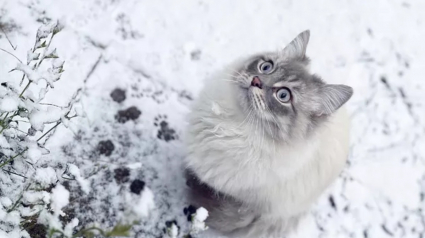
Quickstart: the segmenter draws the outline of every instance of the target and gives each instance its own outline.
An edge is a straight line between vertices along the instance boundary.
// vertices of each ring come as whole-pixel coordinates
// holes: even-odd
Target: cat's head
[[[243,62],[236,72],[232,72],[233,81],[237,89],[237,99],[246,116],[263,125],[267,133],[269,126],[273,130],[285,134],[284,138],[296,133],[302,136],[306,134],[328,118],[350,99],[353,93],[352,87],[344,85],[326,84],[319,76],[309,73],[308,68],[309,60],[306,56],[306,49],[309,39],[310,31],[305,31],[300,34],[282,50],[275,52],[264,53],[253,56]],[[274,134],[274,132],[268,134]]]

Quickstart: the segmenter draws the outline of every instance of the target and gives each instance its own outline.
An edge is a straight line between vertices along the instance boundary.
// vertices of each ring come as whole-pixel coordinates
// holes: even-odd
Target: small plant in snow
[[[80,114],[79,110],[72,109],[73,105],[77,98],[77,93],[67,106],[59,106],[43,102],[45,95],[53,88],[55,83],[60,79],[64,70],[64,61],[60,60],[55,48],[51,47],[52,40],[62,30],[63,25],[57,20],[41,27],[37,31],[34,47],[28,51],[25,63],[4,48],[0,50],[14,57],[18,62],[12,73],[22,73],[20,80],[12,79],[1,79],[0,96],[0,231],[0,237],[29,237],[28,233],[23,228],[33,227],[38,222],[43,224],[51,230],[57,230],[68,236],[72,234],[74,227],[78,225],[78,220],[74,219],[70,223],[63,226],[59,218],[64,213],[60,210],[68,204],[69,192],[59,184],[57,174],[61,172],[45,165],[41,167],[39,160],[50,152],[44,146],[54,130],[61,124],[67,126],[70,119]],[[75,174],[79,170],[73,167]]]
[[[59,183],[64,179],[76,180],[87,195],[90,191],[90,183],[81,176],[79,168],[72,164],[65,164],[66,168],[48,166],[48,161],[42,161],[43,155],[47,155],[49,151],[44,145],[56,128],[61,124],[67,127],[71,118],[84,115],[74,104],[79,100],[77,92],[65,107],[43,102],[48,91],[54,88],[54,84],[60,79],[64,70],[64,61],[60,60],[55,48],[51,48],[52,39],[64,28],[60,22],[56,21],[40,27],[37,32],[34,47],[27,52],[27,59],[24,63],[12,53],[4,49],[0,50],[14,57],[18,62],[12,73],[22,72],[21,80],[11,79],[1,79],[0,96],[0,237],[16,238],[30,237],[32,231],[39,237],[64,237],[68,238],[81,237],[94,237],[100,235],[104,237],[128,237],[132,226],[119,224],[109,230],[105,230],[96,226],[84,228],[79,231],[75,229],[79,224],[79,220],[75,218],[66,222],[62,219],[65,215],[63,209],[69,204],[70,192]],[[16,49],[9,40],[14,51]]]
[[[196,234],[200,232],[201,231],[207,230],[208,228],[205,223],[205,219],[206,220],[208,216],[208,212],[205,208],[201,207],[200,208],[199,207],[193,215],[192,213],[192,225],[191,234]]]

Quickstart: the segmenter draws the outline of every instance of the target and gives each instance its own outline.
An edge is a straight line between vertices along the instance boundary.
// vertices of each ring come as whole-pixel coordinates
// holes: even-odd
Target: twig
[[[12,121],[15,122],[21,122],[30,123],[30,122],[23,120],[19,120],[16,119]]]
[[[98,58],[91,68],[87,75],[86,76],[85,80],[84,78],[84,83],[88,82],[87,81],[91,76],[98,66],[103,56],[101,53]]]
[[[4,167],[6,165],[12,161],[19,156],[20,156],[28,150],[28,148],[25,149],[19,153],[12,157],[8,160],[1,164],[0,163],[0,168]]]
[[[12,207],[13,208],[11,208],[8,210],[6,211],[9,213],[15,209],[15,208],[21,200],[23,196],[23,193],[29,188],[31,184],[29,183],[27,186],[22,192],[20,196],[17,201],[16,201]]]
[[[62,108],[62,107],[54,104],[46,103],[38,103],[41,105],[54,106],[55,107]]]
[[[57,125],[55,125],[51,128],[44,134],[38,139],[37,138],[37,142],[38,142],[43,138],[49,133],[53,130],[60,124],[61,124],[61,121],[59,121],[55,124]]]
[[[0,50],[12,56],[16,59],[21,63],[23,62],[20,60],[20,59],[10,52],[1,48],[0,49]]]
[[[10,40],[8,36],[4,30],[2,26],[0,26],[1,31],[2,31],[9,43],[13,49],[14,50],[18,49],[17,48],[17,46],[13,46],[13,45]]]
[[[0,163],[0,168],[4,167],[6,165],[12,161],[16,158],[24,153],[29,149],[27,148],[24,149],[24,150],[12,157],[8,160],[1,164]],[[37,143],[38,142],[59,125],[61,124],[61,121],[58,121],[57,123],[39,138],[37,139]],[[67,117],[69,113],[69,112],[64,116]],[[0,134],[3,130],[3,128],[1,132],[0,130]]]
[[[30,135],[28,133],[21,130],[17,128],[14,129],[26,135]]]
[[[23,175],[10,171],[11,170],[1,169],[4,171],[10,174],[13,174],[24,178],[27,179],[27,177]]]
[[[28,88],[30,85],[32,81],[30,80],[29,80],[26,86],[20,94],[19,97],[22,98],[23,94]],[[23,80],[25,76],[25,73],[22,79]]]
[[[2,125],[1,127],[3,128],[0,130],[0,135],[6,128],[6,126]]]
[[[71,119],[77,117],[78,117],[77,113],[76,115],[71,116],[66,119]]]
[[[26,75],[24,74],[26,73],[24,73],[21,79],[21,81],[19,86],[21,86],[24,80]]]
[[[1,125],[2,129],[0,131],[0,135],[7,127],[7,126],[3,124],[8,122],[6,120],[9,114],[9,112],[8,112],[3,119],[2,121],[1,119]],[[17,114],[18,116],[18,111],[14,113],[10,118],[11,121]]]
[[[3,119],[3,121],[5,121],[9,114],[9,113],[8,111]]]

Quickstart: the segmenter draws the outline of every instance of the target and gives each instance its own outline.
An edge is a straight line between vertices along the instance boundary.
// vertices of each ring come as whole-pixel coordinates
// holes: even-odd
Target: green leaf
[[[43,48],[47,46],[46,43],[46,41],[43,41],[41,44],[36,47],[36,49]]]
[[[49,55],[44,57],[47,59],[50,58],[60,58],[58,56],[54,55]]]
[[[49,54],[44,57],[45,58],[59,58],[56,51],[56,47],[54,50],[49,53]]]
[[[57,21],[57,22],[54,28],[53,29],[53,36],[60,32],[64,27],[61,22]]]
[[[92,232],[89,231],[85,232],[84,231],[84,236],[87,238],[94,238],[95,236],[96,235]]]
[[[129,231],[130,231],[132,226],[130,225],[123,225],[119,224],[115,226],[110,232],[106,233],[107,238],[108,237],[115,236],[128,237],[130,236]]]

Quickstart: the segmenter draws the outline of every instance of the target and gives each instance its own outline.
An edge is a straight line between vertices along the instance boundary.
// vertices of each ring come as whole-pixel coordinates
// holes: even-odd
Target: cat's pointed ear
[[[306,49],[309,41],[310,33],[310,32],[311,31],[307,30],[302,32],[294,39],[282,50],[282,54],[285,59],[294,59],[303,60],[305,59]]]
[[[345,85],[325,84],[320,89],[319,94],[317,100],[317,106],[314,111],[315,116],[329,115],[336,111],[350,99],[353,94],[353,89],[350,87]]]

